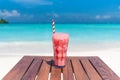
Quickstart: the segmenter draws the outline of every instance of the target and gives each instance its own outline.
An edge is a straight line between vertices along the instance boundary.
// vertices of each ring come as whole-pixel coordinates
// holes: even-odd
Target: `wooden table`
[[[35,56],[24,56],[8,73],[3,79],[4,80],[120,80],[120,79],[106,64],[98,57],[67,57],[67,59],[66,66],[63,68],[57,68],[53,63],[53,57],[49,57]]]

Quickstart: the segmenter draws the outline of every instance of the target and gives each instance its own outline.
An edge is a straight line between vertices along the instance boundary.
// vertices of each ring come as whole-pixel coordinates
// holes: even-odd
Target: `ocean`
[[[120,41],[120,24],[55,24],[56,32],[61,32],[68,33],[70,37],[70,41],[73,43],[82,42],[102,42],[109,41],[107,42],[114,41]],[[49,41],[47,42],[51,41],[52,33],[52,28],[51,24],[1,24],[0,27],[0,42],[15,42],[13,41],[17,42],[32,41],[44,41],[42,42]]]
[[[52,25],[50,24],[1,24],[0,27],[0,55],[5,54],[5,53],[10,55],[14,53],[17,54],[33,54],[37,53],[43,55],[43,53],[53,53],[52,36]],[[69,42],[68,51],[71,52],[85,52],[107,50],[115,50],[119,51],[120,49],[120,24],[55,24],[56,33],[57,32],[69,33]]]

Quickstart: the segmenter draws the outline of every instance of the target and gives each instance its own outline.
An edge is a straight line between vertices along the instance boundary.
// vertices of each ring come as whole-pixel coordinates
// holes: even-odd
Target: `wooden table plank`
[[[81,60],[81,62],[84,67],[84,68],[88,75],[90,80],[102,80],[102,79],[96,71],[87,58],[85,58]]]
[[[34,58],[33,56],[24,56],[11,70],[2,80],[21,80],[22,77],[25,73],[29,67],[32,62]]]
[[[49,71],[50,73],[51,71],[51,75],[50,80],[61,80],[61,72],[64,72],[63,73],[63,80],[74,80],[74,79],[73,72],[76,80],[120,80],[120,78],[105,64],[100,58],[96,57],[67,57],[67,59],[66,66],[64,68],[59,68],[54,66],[53,61],[51,63],[51,61],[53,58],[54,57],[46,56],[48,57],[42,56],[24,56],[8,73],[2,80],[35,80],[35,76],[36,78],[36,80],[48,80]],[[52,66],[51,64],[52,63]],[[36,77],[37,76],[39,77]],[[61,70],[62,69],[62,71]]]
[[[73,72],[72,67],[70,60],[71,59],[67,59],[65,67],[63,69],[63,80],[74,80]]]
[[[39,72],[38,75],[37,79],[35,80],[48,80],[50,70],[51,64],[51,58],[47,59],[49,58],[45,59],[47,58],[44,59]]]
[[[42,62],[42,59],[39,57],[35,57],[33,62],[30,67],[26,73],[23,77],[22,80],[35,80],[37,74],[39,70],[40,66]]]
[[[54,62],[52,62],[52,67],[50,80],[61,80],[61,68],[56,67],[54,66]]]
[[[79,60],[80,59],[72,59],[72,63],[75,75],[76,79],[77,80],[89,80],[89,79],[82,66]]]
[[[96,57],[93,57],[89,58],[91,62],[95,68],[101,76],[103,79],[104,80],[120,80],[120,79],[108,66],[101,60],[99,59],[101,58]]]

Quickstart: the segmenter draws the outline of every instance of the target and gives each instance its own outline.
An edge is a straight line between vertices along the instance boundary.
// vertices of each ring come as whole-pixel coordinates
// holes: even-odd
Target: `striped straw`
[[[52,28],[54,34],[55,32],[55,23],[53,19],[52,21]]]

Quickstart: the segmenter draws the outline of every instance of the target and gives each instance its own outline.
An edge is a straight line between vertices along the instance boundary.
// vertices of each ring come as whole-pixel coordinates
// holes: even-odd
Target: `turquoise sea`
[[[56,30],[56,32],[63,32],[68,33],[70,37],[70,41],[73,42],[77,43],[78,42],[103,42],[108,41],[106,42],[111,41],[120,41],[120,24],[55,24]],[[52,28],[51,24],[0,24],[0,42],[12,42],[16,41],[17,42],[22,41],[20,42],[29,41],[51,41],[52,33]]]

